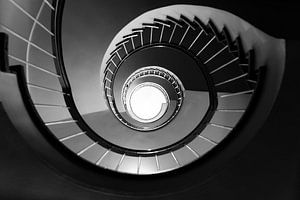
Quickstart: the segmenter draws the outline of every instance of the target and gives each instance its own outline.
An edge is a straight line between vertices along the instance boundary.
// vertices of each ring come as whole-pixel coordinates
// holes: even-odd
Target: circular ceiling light
[[[166,113],[169,103],[169,99],[166,91],[159,85],[155,83],[147,82],[136,86],[130,95],[127,106],[126,105],[127,110],[131,116],[132,117],[137,120],[144,123],[148,123],[153,122],[159,119]]]

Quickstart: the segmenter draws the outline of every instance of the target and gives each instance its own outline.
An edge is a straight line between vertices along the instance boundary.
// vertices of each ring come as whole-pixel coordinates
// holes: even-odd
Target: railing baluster
[[[61,124],[71,123],[75,123],[78,121],[74,120],[68,120],[64,121],[54,121],[45,123],[46,126],[56,125]]]
[[[212,74],[218,71],[232,63],[239,59],[239,57],[237,57],[228,62],[222,65],[216,69],[210,72],[209,74]]]
[[[48,104],[36,103],[38,104],[33,104],[37,107],[51,107],[66,108],[68,109],[71,108],[64,105],[58,105],[52,104]]]
[[[87,150],[91,148],[97,144],[99,143],[97,142],[95,142],[90,145],[84,148],[84,149],[77,153],[77,155],[80,155],[87,151]]]
[[[210,125],[216,127],[224,129],[230,130],[234,129],[231,127],[222,125],[213,123],[209,123]]]
[[[41,27],[51,35],[54,36],[54,34],[47,28],[35,18],[24,9],[18,4],[13,0],[9,0],[12,4],[25,14],[27,16]]]
[[[28,86],[31,87],[37,88],[43,90],[52,92],[61,94],[65,95],[69,95],[68,94],[61,91],[57,90],[42,86],[31,83],[27,83]]]
[[[215,84],[215,86],[219,86],[225,84],[236,80],[246,76],[248,75],[248,73],[244,73],[246,74],[243,74],[239,76],[229,79],[219,83]]]
[[[215,145],[219,144],[201,135],[198,135],[198,137],[203,139],[209,142],[214,145]]]
[[[108,149],[100,158],[96,163],[96,165],[99,165],[104,158],[110,151],[110,149]]]
[[[28,64],[28,66],[30,66],[34,68],[49,74],[56,77],[60,78],[61,76],[45,69],[41,67],[38,67],[38,66],[31,63],[27,62],[26,61],[16,57],[12,55],[8,55],[9,57],[10,58],[17,61],[22,63],[24,64]]]
[[[207,43],[196,55],[197,56],[204,51],[205,48],[214,40],[216,36],[213,36]]]
[[[51,10],[55,11],[55,8],[47,1],[49,0],[43,0],[49,7]]]
[[[193,153],[193,156],[194,154],[196,158],[199,158],[200,156],[198,153],[189,146],[188,145],[184,145]]]
[[[53,58],[57,58],[54,55],[45,50],[34,43],[26,39],[25,38],[14,31],[2,24],[1,25],[2,28],[10,33],[16,37],[22,40],[27,43],[29,43],[36,48],[48,55]]]
[[[245,91],[244,91],[233,93],[221,95],[220,98],[222,98],[236,96],[249,93],[253,93],[255,91],[253,90],[247,90]]]
[[[180,166],[180,164],[173,152],[171,152],[171,154],[177,165]]]
[[[61,138],[58,140],[61,142],[65,141],[78,136],[85,134],[87,132],[82,132],[78,133],[68,136]]]

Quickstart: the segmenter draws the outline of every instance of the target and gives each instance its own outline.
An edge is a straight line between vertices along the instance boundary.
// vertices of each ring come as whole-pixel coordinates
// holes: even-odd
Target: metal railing
[[[51,2],[46,0],[42,0],[38,6],[29,1],[19,2],[12,0],[8,0],[3,2],[2,6],[7,8],[7,12],[4,12],[4,16],[0,21],[0,31],[4,32],[1,47],[1,52],[4,48],[3,58],[1,58],[1,70],[6,72],[13,71],[17,74],[24,98],[23,100],[27,102],[27,109],[39,127],[43,126],[41,131],[55,136],[57,141],[63,142],[65,147],[80,156],[91,147],[99,143],[111,151],[124,151],[115,145],[111,144],[103,139],[98,135],[85,123],[76,107],[72,94],[71,87],[67,75],[64,64],[62,52],[61,29],[63,11],[65,2],[64,0],[54,0]],[[67,144],[69,140],[77,137],[83,141],[79,149],[71,144]],[[65,125],[69,126],[70,132],[59,131]],[[19,20],[25,23],[19,24]],[[60,145],[59,142],[54,145]],[[9,37],[9,43],[7,43]],[[101,151],[99,156],[101,157]]]
[[[36,125],[40,130],[41,134],[50,139],[54,146],[65,151],[67,157],[72,154],[74,158],[82,158],[95,166],[105,168],[104,160],[112,157],[117,166],[111,170],[127,173],[138,174],[151,174],[163,172],[160,165],[161,156],[166,152],[175,164],[175,168],[180,168],[182,164],[173,152],[181,148],[196,158],[201,157],[190,144],[193,139],[177,142],[174,146],[179,144],[174,151],[164,148],[153,151],[129,149],[115,144],[103,138],[98,134],[87,124],[78,110],[74,100],[71,87],[65,67],[62,45],[62,20],[65,0],[41,0],[39,5],[33,4],[29,1],[23,1],[7,0],[1,5],[7,9],[0,21],[0,31],[7,34],[1,34],[1,41],[0,63],[1,71],[16,73],[24,102],[27,110]],[[205,46],[197,51],[195,57],[199,56],[211,42],[224,42],[223,46],[211,57],[205,60],[204,64],[208,64],[226,49],[237,48],[231,52],[238,51],[233,59],[211,71],[209,75],[213,75],[233,63],[242,68],[246,69],[243,74],[216,83],[211,87],[218,87],[240,79],[246,79],[253,84],[251,88],[241,92],[223,93],[219,92],[216,97],[218,100],[248,94],[248,100],[256,90],[257,78],[257,73],[253,71],[253,50],[245,54],[238,38],[234,41],[230,41],[227,29],[222,30],[222,35],[216,31],[212,21],[205,25],[199,20],[195,20],[195,26],[199,32],[186,50],[190,50],[201,35],[206,35],[210,37]],[[241,116],[235,121],[236,125],[243,114],[247,111],[249,101],[243,107],[231,108],[219,106],[212,110],[220,115],[226,113],[233,113]],[[160,43],[165,28],[173,23],[173,30],[169,40],[171,42],[177,20],[169,17],[166,21],[155,18],[155,23],[161,23]],[[210,144],[205,153],[220,143],[220,141],[215,141],[204,134],[194,131],[192,136]],[[225,136],[236,127],[217,123],[213,121],[208,121],[205,125],[209,125],[213,129],[223,130]],[[147,157],[156,164],[156,170],[141,172],[141,165]],[[123,37],[126,39],[130,38],[135,49],[133,38],[140,37],[143,44],[143,31],[136,28],[134,34]],[[184,21],[187,28],[179,43],[180,46],[189,29],[193,29],[191,23],[182,15],[180,19]],[[151,31],[150,45],[152,43],[152,24],[142,24],[143,30],[150,27]],[[124,163],[131,163],[136,167],[133,171],[131,167],[123,168]],[[92,148],[94,152],[92,156],[87,154]],[[180,157],[185,156],[184,151]],[[106,81],[112,81],[106,77]]]

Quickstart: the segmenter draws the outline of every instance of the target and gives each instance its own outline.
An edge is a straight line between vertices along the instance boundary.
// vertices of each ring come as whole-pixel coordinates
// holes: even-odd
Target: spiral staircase
[[[207,7],[183,5],[168,6],[146,12],[129,23],[113,38],[104,56],[100,67],[99,86],[103,92],[102,101],[106,105],[105,110],[93,115],[83,115],[78,109],[64,62],[62,39],[62,23],[65,0],[43,0],[33,3],[28,1],[6,0],[1,2],[0,35],[1,47],[0,58],[1,122],[14,130],[15,138],[19,136],[34,158],[33,164],[42,167],[50,183],[58,183],[67,188],[68,193],[51,195],[41,189],[35,192],[30,190],[24,191],[25,195],[31,194],[32,199],[57,198],[105,198],[122,199],[143,198],[182,199],[184,195],[191,199],[196,199],[202,195],[194,189],[196,185],[202,187],[225,167],[228,162],[240,154],[242,150],[267,122],[277,108],[286,84],[288,60],[293,64],[296,54],[294,45],[286,47],[285,40],[271,37],[236,16],[220,10]],[[162,95],[163,103],[158,104],[158,111],[150,117],[143,118],[141,108],[135,110],[134,95],[146,88],[152,88]],[[4,198],[13,198],[14,194],[0,190]],[[52,175],[61,177],[54,181]],[[143,103],[150,97],[146,97],[139,103]],[[32,171],[32,176],[39,176]]]

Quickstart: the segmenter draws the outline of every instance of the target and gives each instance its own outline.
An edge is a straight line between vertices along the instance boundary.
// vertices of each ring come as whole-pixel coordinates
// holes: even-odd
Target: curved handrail
[[[62,46],[62,33],[61,35],[62,27],[62,23],[63,13],[65,2],[65,0],[54,0],[53,3],[53,7],[51,17],[51,31],[53,34],[51,35],[52,49],[54,61],[55,66],[59,82],[62,88],[63,97],[67,108],[71,116],[74,121],[82,131],[84,131],[87,136],[107,149],[121,154],[125,154],[131,156],[145,156],[150,155],[148,151],[142,150],[133,150],[118,146],[104,139],[99,135],[92,130],[90,126],[85,122],[77,108],[76,104],[74,100],[72,92],[71,85],[69,81],[64,63],[63,51]],[[155,152],[155,154],[159,154],[159,152]]]
[[[133,151],[116,145],[106,140],[105,140],[92,130],[86,122],[85,122],[77,108],[76,104],[73,97],[72,92],[71,86],[69,81],[64,63],[62,45],[61,28],[62,24],[63,12],[65,0],[58,0],[56,6],[56,12],[52,16],[52,29],[54,33],[54,36],[52,36],[52,44],[54,55],[56,56],[55,61],[55,65],[58,73],[61,77],[60,82],[62,87],[62,91],[69,95],[64,95],[64,97],[66,104],[69,108],[69,111],[72,117],[72,119],[76,120],[76,124],[83,130],[84,130],[89,137],[95,141],[99,142],[102,146],[118,153],[125,154],[131,156],[136,156],[142,154],[147,155],[148,151]]]
[[[63,93],[68,94],[63,96],[67,107],[70,114],[72,118],[81,130],[83,130],[87,136],[105,148],[109,151],[113,151],[122,155],[135,156],[152,156],[153,152],[151,152],[144,150],[134,150],[119,146],[108,141],[103,138],[92,129],[85,121],[77,108],[76,104],[74,100],[72,92],[71,85],[68,78],[67,73],[64,62],[63,52],[62,45],[62,26],[63,12],[65,0],[59,0],[61,1],[56,1],[56,5],[55,10],[57,11],[52,13],[52,25],[51,27],[54,34],[52,37],[52,48],[55,58],[54,58],[56,70],[58,75],[60,76],[59,80],[62,88]],[[237,39],[238,45],[240,45],[241,50],[242,48],[241,41]],[[253,75],[254,66],[250,70],[250,75]],[[212,24],[208,24],[212,27],[212,31],[216,30]],[[159,156],[160,150],[154,153]],[[238,55],[241,57],[245,57],[245,55]],[[243,50],[238,53],[243,53],[245,54]],[[259,64],[262,64],[261,59],[260,62]],[[254,52],[250,51],[249,54]]]
[[[282,73],[275,71],[270,78],[270,76],[266,77],[262,73],[262,83],[257,91],[258,95],[256,95],[254,101],[250,106],[250,111],[247,116],[247,119],[252,118],[248,121],[244,118],[243,122],[247,121],[249,123],[239,127],[239,131],[242,131],[238,138],[233,135],[230,136],[230,147],[222,149],[223,151],[222,156],[217,154],[210,154],[214,156],[214,161],[203,158],[203,165],[197,167],[202,169],[208,166],[217,166],[212,164],[217,160],[222,162],[228,158],[232,157],[233,153],[242,148],[245,143],[254,135],[252,132],[258,129],[258,124],[261,125],[267,117],[265,116],[260,116],[262,110],[269,112],[272,106],[264,107],[269,103],[268,100],[272,99],[271,103],[275,102],[276,92],[266,92],[268,88],[264,84],[270,86],[274,81],[279,80],[277,84],[280,84],[280,80],[276,78],[282,78]],[[52,37],[52,46],[55,58],[54,59],[57,72],[59,76],[59,80],[64,94],[63,96],[72,118],[76,120],[76,124],[83,130],[87,130],[87,135],[97,141],[101,140],[97,134],[93,132],[83,119],[78,110],[72,95],[71,86],[69,82],[64,64],[61,37],[61,30],[63,10],[65,0],[57,0],[52,2],[55,7],[55,12],[52,12],[52,30],[54,34]],[[26,108],[32,119],[39,119],[37,120],[32,120],[35,126],[42,128],[38,130],[42,133],[39,137],[45,136],[43,144],[54,142],[57,144],[59,143],[56,138],[52,135],[50,130],[45,125],[37,112],[32,112],[35,108],[32,102]],[[13,72],[17,73],[20,88],[23,92],[22,96],[23,100],[23,103],[30,102],[30,95],[26,86],[26,77],[24,71],[17,67],[11,67]],[[97,182],[97,186],[102,184],[94,180],[89,180],[87,179],[93,176],[89,176],[96,171],[83,169],[76,165],[70,166],[70,162],[68,166],[78,172],[85,172],[86,177],[79,177],[79,179],[85,179],[85,182],[91,183],[92,182]],[[56,156],[60,157],[54,159],[59,159],[71,157],[79,157],[75,154],[68,150],[61,153],[61,151],[56,151],[55,157]],[[124,149],[119,149],[105,140],[102,145],[114,151],[120,151],[124,154]],[[7,63],[8,58],[4,50],[4,59],[2,59],[4,69],[8,70]],[[195,172],[195,165],[193,166],[185,174],[191,177],[192,172]],[[46,152],[47,156],[53,159],[54,155],[50,155],[51,153],[44,149],[40,150]],[[61,150],[62,144],[56,146]],[[242,141],[238,140],[239,137],[243,137]],[[37,141],[34,142],[38,145],[42,145]],[[73,176],[71,177],[75,177],[74,172],[70,172]],[[129,151],[126,155],[131,155]],[[94,165],[92,169],[97,169]],[[259,102],[262,98],[264,101]],[[252,108],[258,108],[259,109],[251,109]],[[80,162],[76,162],[78,165]],[[79,161],[80,159],[75,160]]]
[[[157,151],[137,150],[128,149],[124,147],[119,146],[106,140],[99,135],[87,124],[78,110],[75,102],[73,96],[72,92],[71,85],[68,78],[64,62],[63,52],[62,45],[62,37],[61,35],[62,27],[63,11],[65,3],[65,0],[58,0],[56,6],[56,12],[52,16],[52,30],[54,34],[52,37],[52,42],[53,52],[56,58],[54,59],[57,72],[61,77],[59,80],[62,87],[62,91],[69,95],[64,95],[65,102],[68,107],[73,120],[75,120],[77,125],[92,139],[97,142],[105,148],[120,154],[125,154],[129,156],[153,156],[153,154],[159,155],[163,153],[168,148],[158,149]]]

